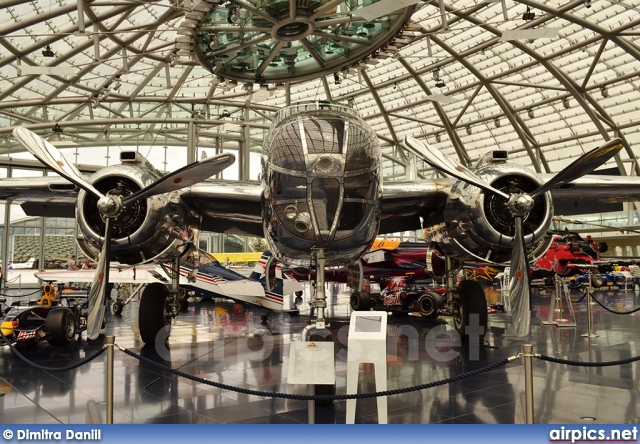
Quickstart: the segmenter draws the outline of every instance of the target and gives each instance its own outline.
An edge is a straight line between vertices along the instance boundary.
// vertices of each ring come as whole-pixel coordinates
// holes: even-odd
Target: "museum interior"
[[[640,121],[640,0],[515,1],[511,0],[63,0],[49,1],[3,0],[0,17],[0,422],[11,424],[635,424],[640,421],[640,266]]]

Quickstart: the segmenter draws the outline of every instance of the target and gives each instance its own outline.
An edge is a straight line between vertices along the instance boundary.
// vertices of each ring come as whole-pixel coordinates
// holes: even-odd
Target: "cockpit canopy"
[[[276,117],[266,146],[269,150],[269,157],[265,167],[264,176],[268,183],[268,191],[275,215],[282,226],[294,236],[321,244],[354,236],[365,222],[369,224],[381,191],[379,174],[380,150],[377,138],[371,128],[351,109],[342,105],[316,102],[291,106],[280,111]]]

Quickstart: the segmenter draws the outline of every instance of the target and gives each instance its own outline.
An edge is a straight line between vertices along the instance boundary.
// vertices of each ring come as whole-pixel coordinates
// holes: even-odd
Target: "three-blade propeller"
[[[220,172],[233,163],[236,157],[232,154],[224,153],[190,164],[163,177],[137,192],[123,198],[118,195],[103,194],[90,184],[77,169],[74,165],[67,161],[61,152],[51,144],[34,133],[27,129],[18,127],[13,130],[14,137],[32,154],[46,166],[55,171],[61,176],[98,198],[97,208],[105,220],[105,232],[103,246],[88,298],[89,308],[87,323],[87,334],[90,339],[96,339],[99,335],[105,319],[105,304],[109,287],[108,283],[111,231],[115,219],[125,206],[137,200],[175,191],[198,183]]]
[[[519,193],[507,194],[493,187],[463,165],[457,163],[445,154],[432,148],[418,140],[410,137],[405,137],[405,144],[414,154],[436,169],[466,182],[483,190],[500,196],[506,200],[506,206],[514,218],[515,231],[510,273],[509,297],[515,333],[519,336],[526,336],[530,330],[530,300],[529,267],[524,244],[523,220],[533,208],[535,199],[550,190],[573,181],[591,172],[617,154],[622,147],[622,143],[618,138],[608,141],[577,159],[547,182],[530,193]]]

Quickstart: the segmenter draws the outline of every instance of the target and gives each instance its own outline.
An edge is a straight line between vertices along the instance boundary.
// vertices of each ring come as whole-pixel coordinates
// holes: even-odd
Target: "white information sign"
[[[334,342],[292,341],[290,348],[290,352],[287,382],[291,384],[335,384],[334,348]]]

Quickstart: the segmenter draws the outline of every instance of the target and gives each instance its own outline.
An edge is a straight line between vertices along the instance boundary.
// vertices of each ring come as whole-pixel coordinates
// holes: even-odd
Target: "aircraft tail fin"
[[[252,280],[264,282],[266,274],[266,267],[268,259],[272,256],[271,252],[267,250],[267,251],[263,252],[262,256],[256,264],[252,272],[249,277]]]

